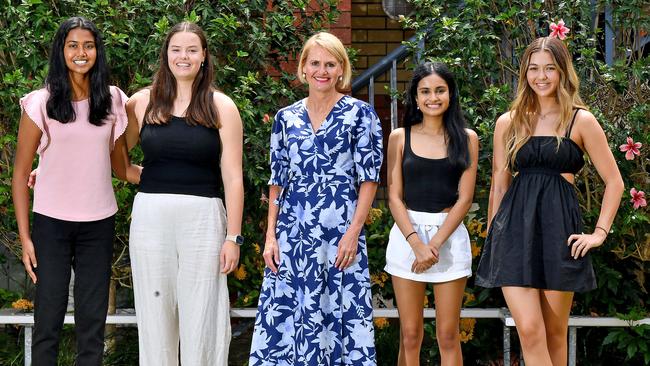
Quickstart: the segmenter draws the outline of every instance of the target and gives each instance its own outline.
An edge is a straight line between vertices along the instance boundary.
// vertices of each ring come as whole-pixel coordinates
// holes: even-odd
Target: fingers
[[[339,247],[334,266],[340,270],[344,270],[353,264],[356,258],[356,248],[347,248]]]
[[[273,273],[277,273],[278,270],[276,266],[279,265],[279,250],[276,244],[267,243],[264,250],[263,255],[264,260],[266,265]]]
[[[29,253],[32,255],[27,254],[23,254],[23,263],[28,274],[33,283],[36,284],[37,280],[36,274],[35,273],[33,269],[37,267],[36,264],[35,258],[32,259],[33,255],[33,253]]]
[[[227,275],[233,272],[237,268],[239,259],[239,255],[229,249],[225,245],[222,248],[220,257],[221,267],[221,272]]]
[[[572,234],[567,241],[569,246],[571,246],[571,256],[575,259],[586,256],[587,252],[595,245],[589,241],[590,236],[583,234]]]
[[[33,170],[30,174],[28,178],[28,182],[27,183],[28,187],[33,189],[34,188],[37,172],[36,170]]]

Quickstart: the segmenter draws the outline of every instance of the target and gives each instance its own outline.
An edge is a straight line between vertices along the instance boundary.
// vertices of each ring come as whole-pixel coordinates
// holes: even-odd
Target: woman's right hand
[[[34,284],[38,281],[34,270],[37,266],[36,256],[35,255],[35,251],[33,243],[31,239],[21,240],[22,244],[22,261],[24,265],[27,272]]]
[[[415,242],[412,246],[416,258],[411,267],[412,272],[417,273],[421,273],[427,270],[436,263],[438,262],[438,250],[433,246],[427,245],[422,242],[419,238],[415,238]]]
[[[274,273],[278,271],[277,267],[280,263],[280,256],[279,249],[276,237],[274,233],[267,233],[266,237],[266,241],[263,253],[263,257],[267,267]]]

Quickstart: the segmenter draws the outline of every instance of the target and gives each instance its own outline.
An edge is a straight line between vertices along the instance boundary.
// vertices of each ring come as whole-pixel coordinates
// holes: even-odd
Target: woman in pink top
[[[139,179],[139,169],[130,166],[123,135],[127,125],[127,118],[124,106],[127,98],[120,89],[108,84],[108,68],[101,36],[94,24],[81,17],[73,17],[63,22],[54,37],[49,62],[49,69],[44,88],[29,93],[20,100],[22,110],[12,184],[13,197],[25,268],[36,286],[35,305],[35,325],[32,347],[33,365],[55,365],[62,326],[67,304],[71,267],[75,272],[74,292],[77,351],[76,365],[102,365],[103,335],[107,310],[114,232],[114,218],[117,208],[111,181],[111,167],[119,178],[134,181]],[[36,152],[39,156],[39,177],[34,187],[33,222],[31,235],[29,228],[30,195],[27,182]]]

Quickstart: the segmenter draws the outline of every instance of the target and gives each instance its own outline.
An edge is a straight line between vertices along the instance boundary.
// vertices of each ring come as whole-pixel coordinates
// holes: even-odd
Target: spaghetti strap
[[[572,119],[570,124],[566,132],[565,136],[566,138],[570,138],[572,129],[574,125],[575,120],[578,113],[582,108],[577,108]]]

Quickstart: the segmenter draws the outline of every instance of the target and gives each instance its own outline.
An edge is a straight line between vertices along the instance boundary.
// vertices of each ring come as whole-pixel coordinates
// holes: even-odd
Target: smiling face
[[[542,50],[531,54],[529,63],[526,74],[528,84],[532,90],[536,93],[538,97],[549,97],[555,95],[560,81],[560,73],[556,65],[550,52]]]
[[[445,80],[437,74],[433,73],[421,79],[418,83],[416,101],[418,107],[424,116],[442,116],[449,107],[450,100],[449,87]]]
[[[168,66],[174,76],[178,80],[193,80],[198,73],[205,58],[205,51],[201,43],[199,36],[191,32],[178,32],[171,37],[167,50]]]
[[[310,91],[327,92],[337,92],[335,87],[339,77],[343,76],[343,70],[340,62],[329,52],[321,46],[315,45],[309,52],[304,65],[302,71],[309,86]]]
[[[80,28],[75,28],[70,30],[65,39],[64,46],[64,57],[69,73],[86,74],[91,70],[95,63],[97,55],[95,40],[93,34],[89,30]]]

